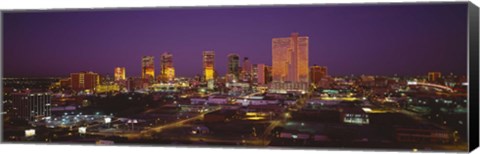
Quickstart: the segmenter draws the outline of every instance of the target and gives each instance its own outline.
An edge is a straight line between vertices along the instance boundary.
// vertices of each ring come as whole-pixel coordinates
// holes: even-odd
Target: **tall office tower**
[[[75,90],[79,91],[82,90],[94,90],[95,87],[100,84],[100,78],[98,74],[93,72],[80,72],[76,73],[72,73],[70,74],[71,82],[72,89]]]
[[[215,75],[214,68],[214,58],[215,54],[214,51],[204,51],[203,54],[203,68],[204,80],[206,81],[215,79],[214,78],[214,73]]]
[[[428,81],[431,82],[437,82],[441,77],[441,72],[428,72]]]
[[[47,117],[51,116],[51,94],[49,93],[15,93],[12,100],[14,109],[14,114],[16,118],[23,119],[30,121],[34,120],[38,118]]]
[[[154,67],[154,57],[152,56],[144,56],[142,59],[142,79],[154,80],[153,79],[155,78]]]
[[[233,77],[233,80],[238,80],[239,78],[240,73],[239,62],[239,55],[237,54],[229,54],[228,57],[228,63],[227,76],[229,77]]]
[[[171,53],[167,52],[166,52],[161,55],[160,65],[161,67],[161,73],[160,80],[164,82],[171,81],[173,81],[175,77],[175,70],[173,66],[173,56]]]
[[[316,65],[314,65],[310,67],[310,82],[316,84],[318,84],[322,78],[322,72],[320,66]]]
[[[241,77],[243,81],[250,81],[252,77],[252,65],[248,58],[249,57],[244,57],[243,64],[242,63],[242,68]]]
[[[308,36],[301,36],[297,33],[292,33],[290,37],[282,38],[272,38],[272,72],[273,82],[277,82],[273,88],[273,90],[277,92],[296,91],[306,91],[308,88],[309,77],[308,54],[308,49],[309,45],[308,40]],[[283,84],[284,82],[289,84]]]
[[[125,67],[115,67],[114,70],[114,77],[115,81],[121,81],[126,80],[126,74]]]
[[[307,36],[298,36],[298,33],[292,33],[290,37],[282,38],[272,38],[272,71],[273,81],[282,81],[301,82],[308,82],[308,49],[309,45]]]
[[[266,72],[266,65],[264,64],[257,64],[256,67],[256,78],[257,78],[256,80],[258,85],[262,85],[266,84],[267,79]]]
[[[251,75],[250,73],[251,78],[250,76],[251,83],[256,84],[258,84],[258,73],[257,75],[258,71],[258,64],[253,64],[251,69]]]
[[[268,84],[272,82],[272,66],[265,65],[265,84]]]

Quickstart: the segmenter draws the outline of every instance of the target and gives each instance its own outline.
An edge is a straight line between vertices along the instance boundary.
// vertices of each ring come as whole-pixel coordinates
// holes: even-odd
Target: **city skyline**
[[[467,151],[472,148],[469,114],[475,101],[469,98],[473,83],[466,75],[470,58],[473,37],[468,37],[471,21],[472,3],[456,3],[385,5],[268,6],[248,7],[140,9],[136,10],[93,10],[25,12],[8,12],[3,17],[5,36],[2,109],[2,141],[16,143],[123,145],[136,144],[186,146],[215,146],[317,148],[345,148],[427,151]]]
[[[127,76],[141,76],[139,59],[144,56],[158,57],[164,52],[170,52],[175,58],[175,76],[191,77],[202,74],[202,52],[208,50],[215,51],[215,70],[220,77],[227,73],[228,54],[235,53],[242,59],[247,56],[251,63],[271,65],[271,38],[284,37],[295,31],[310,38],[309,65],[327,66],[331,75],[395,75],[423,75],[430,71],[439,71],[445,73],[466,74],[466,51],[465,43],[466,37],[466,17],[463,11],[465,4],[446,5],[448,4],[421,5],[367,6],[302,6],[287,10],[286,7],[238,8],[197,9],[129,10],[123,12],[114,10],[85,12],[81,11],[26,13],[5,13],[5,19],[4,77],[37,77],[68,76],[71,72],[92,71],[100,74],[113,76],[113,68],[119,66],[125,67]],[[155,71],[160,72],[158,61],[155,61]],[[55,37],[51,39],[41,39],[48,35]],[[97,23],[107,18],[109,22]],[[205,24],[214,21],[218,24]],[[370,24],[361,24],[366,20]],[[164,25],[161,21],[168,21]],[[27,63],[18,63],[23,60]],[[403,63],[407,59],[409,63]]]

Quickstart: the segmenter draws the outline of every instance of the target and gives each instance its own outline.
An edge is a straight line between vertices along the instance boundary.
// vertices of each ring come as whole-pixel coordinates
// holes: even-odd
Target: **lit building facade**
[[[238,80],[239,78],[240,73],[239,60],[239,55],[237,54],[230,54],[228,55],[228,59],[227,76],[230,78],[234,78],[230,80]]]
[[[438,82],[436,81],[440,80],[441,76],[441,72],[428,72],[428,81],[431,82]]]
[[[308,36],[301,36],[297,33],[292,33],[290,37],[280,38],[272,38],[272,74],[273,82],[276,82],[276,84],[272,84],[270,88],[271,91],[274,92],[284,93],[288,91],[304,91],[308,90],[309,78],[308,52],[309,48],[309,40]]]
[[[266,84],[266,65],[264,64],[257,64],[256,67],[256,78],[257,78],[256,80],[258,85],[262,85]]]
[[[142,58],[142,79],[144,79],[153,80],[155,77],[154,61],[154,57],[152,56],[145,56],[143,57]]]
[[[139,77],[133,78],[135,77],[131,77],[127,79],[126,83],[126,87],[125,87],[127,91],[132,92],[136,90],[143,90],[148,88],[149,86],[149,81],[147,79],[137,78]]]
[[[272,66],[266,65],[265,66],[265,84],[270,84],[268,83],[272,82],[273,78],[272,80]]]
[[[215,55],[214,51],[204,51],[203,54],[203,70],[204,80],[206,81],[215,79],[214,78],[215,73],[214,66],[214,59]]]
[[[49,93],[14,93],[16,94],[12,94],[13,98],[12,103],[13,101],[14,112],[15,118],[23,119],[29,121],[35,120],[37,118],[47,117],[51,116],[51,94]]]
[[[252,67],[253,67],[251,63],[248,58],[249,57],[244,57],[243,63],[242,66],[241,76],[241,80],[246,81],[250,81],[252,76],[251,77],[252,71]]]
[[[161,73],[160,80],[164,82],[173,81],[175,77],[175,70],[173,64],[173,55],[170,53],[166,52],[161,55],[160,65],[161,67]]]
[[[258,73],[257,75],[258,71],[258,64],[253,64],[251,69],[250,79],[251,83],[256,84],[258,84]]]
[[[78,91],[84,90],[88,90],[93,91],[96,86],[100,84],[100,78],[98,74],[93,72],[80,72],[78,73],[71,73],[70,76],[72,89]]]
[[[310,82],[316,84],[318,84],[322,79],[327,77],[328,76],[327,67],[323,66],[314,65],[310,67]]]
[[[292,33],[290,37],[282,38],[272,38],[272,71],[273,81],[277,81],[281,82],[285,81],[296,82],[308,82],[309,67],[308,62],[308,58],[309,38],[306,36],[298,36],[298,33]]]
[[[103,85],[97,85],[96,88],[95,92],[97,93],[101,93],[116,92],[120,91],[120,86],[117,84],[107,84]]]
[[[126,80],[126,74],[125,67],[115,67],[114,70],[114,77],[115,81],[122,81]]]
[[[320,66],[320,76],[323,78],[330,76],[328,74],[328,68],[325,66]]]

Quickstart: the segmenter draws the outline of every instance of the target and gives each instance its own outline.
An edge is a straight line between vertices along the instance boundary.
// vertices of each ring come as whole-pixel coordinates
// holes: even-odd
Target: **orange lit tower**
[[[273,82],[271,89],[275,92],[298,91],[305,91],[308,89],[309,77],[308,53],[309,45],[309,40],[308,36],[301,36],[297,33],[292,33],[290,37],[280,38],[272,38],[272,76]]]
[[[168,81],[173,81],[175,77],[175,70],[173,66],[173,56],[171,53],[167,52],[166,52],[161,55],[160,65],[161,67],[161,80],[165,82]]]
[[[308,82],[309,75],[308,56],[308,45],[309,45],[307,36],[298,36],[298,33],[292,33],[290,37],[282,38],[272,38],[272,73],[273,81],[277,81],[284,82],[282,81],[301,82]]]
[[[203,54],[203,68],[204,80],[206,81],[215,79],[214,78],[214,58],[215,54],[214,51],[204,51]]]
[[[115,67],[114,70],[114,77],[115,81],[121,81],[126,80],[126,74],[125,67]]]
[[[153,80],[155,76],[154,71],[154,57],[152,56],[144,56],[142,59],[142,79],[144,79]]]

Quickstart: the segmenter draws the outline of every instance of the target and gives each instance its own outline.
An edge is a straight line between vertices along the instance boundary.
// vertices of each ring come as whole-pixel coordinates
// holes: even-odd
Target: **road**
[[[156,127],[152,127],[146,130],[140,131],[142,132],[137,132],[121,134],[118,136],[125,137],[126,137],[130,139],[136,139],[140,138],[151,137],[151,134],[160,132],[164,129],[166,129],[178,127],[183,125],[186,123],[196,120],[202,119],[204,115],[221,109],[222,108],[218,107],[217,108],[210,110],[207,112],[202,113],[196,116],[185,119],[184,119],[167,124],[155,126]]]
[[[88,134],[94,135],[111,136],[116,136],[125,137],[132,140],[137,139],[144,138],[144,139],[152,137],[152,134],[162,132],[162,130],[175,128],[183,126],[187,123],[197,120],[203,119],[204,115],[221,109],[221,106],[195,116],[185,119],[183,119],[166,124],[160,125],[155,126],[139,132],[137,131],[126,131],[128,132],[123,131],[103,132],[89,132]],[[286,118],[281,120],[275,120],[270,123],[265,130],[262,135],[262,136],[249,139],[226,139],[218,137],[210,136],[191,136],[186,140],[195,141],[217,142],[230,143],[235,143],[243,140],[242,144],[253,145],[264,145],[264,146],[269,144],[269,140],[266,139],[270,136],[272,130],[276,127],[282,124]],[[298,103],[294,108],[301,108],[306,98],[301,98]],[[247,96],[252,96],[258,93],[254,93]]]
[[[268,146],[270,144],[270,140],[268,139],[267,141],[267,138],[269,138],[271,134],[271,132],[274,128],[283,124],[283,121],[279,120],[274,120],[276,121],[272,121],[268,127],[267,127],[263,133],[262,139],[263,137],[263,143],[261,143],[265,146]]]

